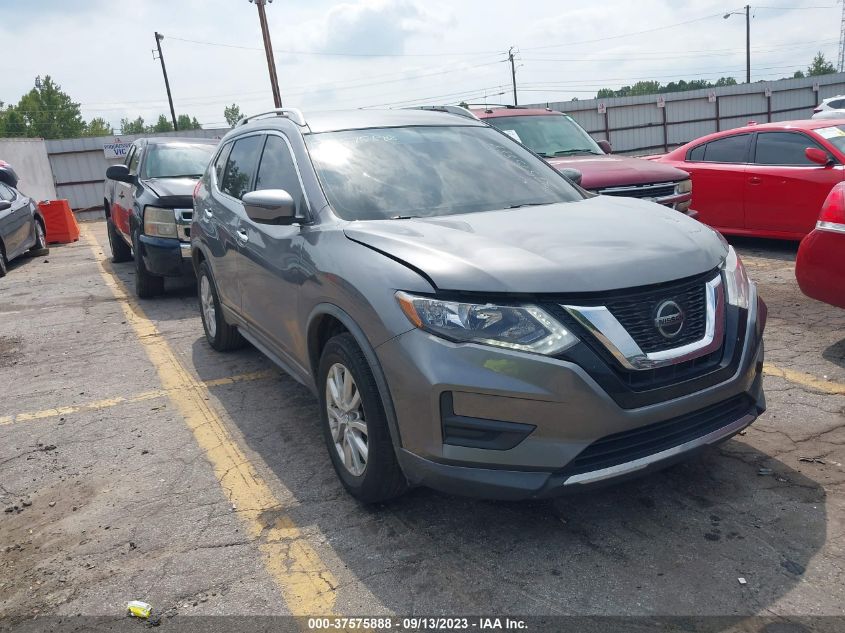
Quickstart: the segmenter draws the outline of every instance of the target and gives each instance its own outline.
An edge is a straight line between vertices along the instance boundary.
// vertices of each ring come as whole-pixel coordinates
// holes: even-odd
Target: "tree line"
[[[600,99],[605,98],[658,94],[727,86],[737,85],[737,80],[732,77],[722,77],[714,82],[703,80],[682,80],[662,84],[658,81],[639,81],[632,85],[623,87],[617,90],[605,88],[599,90],[595,97]],[[835,66],[826,60],[825,56],[819,51],[806,70],[798,70],[790,77],[783,78],[801,78],[829,74],[837,72]]]
[[[114,135],[116,131],[113,126],[102,117],[96,117],[87,122],[81,115],[80,103],[74,101],[49,75],[42,78],[36,77],[33,88],[14,105],[0,102],[0,137],[20,137],[54,139],[88,136],[107,136]],[[173,131],[173,125],[170,119],[162,113],[154,123],[148,125],[141,116],[133,120],[126,118],[121,119],[119,133],[126,134],[158,133]],[[178,130],[200,129],[201,125],[197,118],[186,114],[182,114],[177,117]]]

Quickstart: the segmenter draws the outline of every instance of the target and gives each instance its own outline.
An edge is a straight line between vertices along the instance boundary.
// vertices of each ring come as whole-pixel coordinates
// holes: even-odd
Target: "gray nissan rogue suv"
[[[297,110],[279,110],[242,120],[223,140],[195,191],[191,241],[203,324],[208,341],[216,350],[234,349],[246,339],[319,396],[321,425],[335,470],[350,493],[366,502],[384,501],[417,484],[472,496],[511,499],[548,497],[660,468],[738,433],[766,409],[761,379],[766,310],[736,253],[714,230],[650,201],[590,195],[508,136],[479,121],[447,113],[415,110],[331,112],[305,117]]]

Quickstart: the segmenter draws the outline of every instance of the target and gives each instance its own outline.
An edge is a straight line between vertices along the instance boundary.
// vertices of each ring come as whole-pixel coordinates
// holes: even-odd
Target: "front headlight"
[[[404,313],[415,326],[448,339],[459,342],[471,342],[548,355],[557,353],[575,344],[579,340],[545,311],[538,307],[529,305],[507,306],[446,301],[412,295],[397,291],[396,297]]]
[[[692,182],[690,178],[680,181],[676,185],[676,194],[681,194],[690,193],[692,190]]]
[[[148,206],[144,210],[144,233],[150,236],[170,238],[177,238],[177,229],[174,209],[163,208]]]
[[[729,247],[727,256],[721,267],[725,278],[727,300],[730,304],[741,308],[748,309],[749,305],[750,291],[750,282],[744,267],[738,255],[735,251],[733,247]]]

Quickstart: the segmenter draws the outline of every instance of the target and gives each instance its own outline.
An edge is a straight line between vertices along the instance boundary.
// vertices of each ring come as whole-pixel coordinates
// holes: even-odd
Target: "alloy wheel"
[[[368,453],[368,432],[360,392],[350,370],[342,363],[335,363],[329,370],[326,380],[326,404],[331,436],[336,450],[345,468],[354,476],[361,476],[366,469]]]
[[[214,297],[209,279],[206,275],[202,275],[200,282],[200,297],[202,312],[202,317],[206,327],[209,337],[213,339],[216,335],[217,324],[216,321],[216,311]]]

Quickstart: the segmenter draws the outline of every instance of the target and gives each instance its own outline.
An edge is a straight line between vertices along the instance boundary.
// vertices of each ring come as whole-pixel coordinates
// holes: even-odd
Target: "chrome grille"
[[[193,209],[174,209],[175,213],[177,229],[177,235],[179,240],[185,242],[190,242],[190,227],[193,215]]]
[[[658,200],[658,199],[675,195],[676,183],[671,182],[667,183],[657,183],[619,187],[611,187],[597,190],[597,193],[604,195],[629,197]]]

